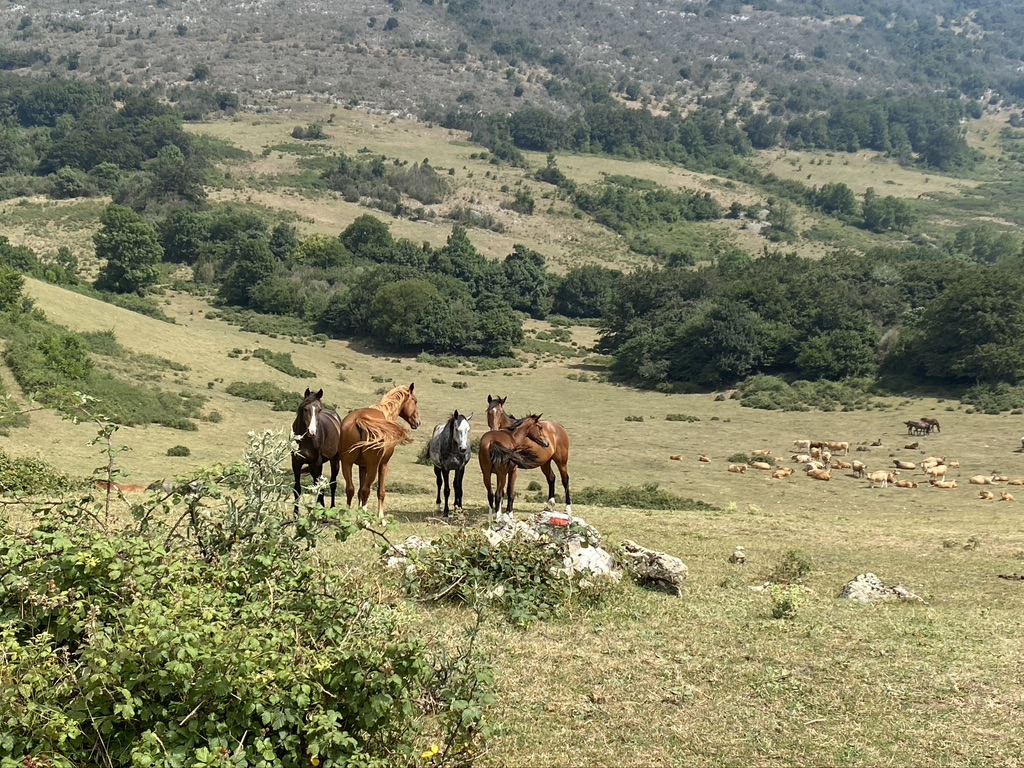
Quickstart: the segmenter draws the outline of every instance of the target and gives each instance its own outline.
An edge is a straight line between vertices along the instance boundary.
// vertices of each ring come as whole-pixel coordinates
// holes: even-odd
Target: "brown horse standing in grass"
[[[531,452],[532,457],[529,461],[537,461],[526,468],[540,467],[548,482],[548,491],[546,511],[552,511],[555,504],[555,474],[552,463],[557,466],[565,496],[566,513],[571,515],[571,501],[568,466],[570,442],[567,432],[558,422],[547,420],[538,422],[547,446],[535,441],[540,449],[534,448]],[[512,417],[504,412],[504,405],[508,398],[493,398],[488,394],[487,416],[489,428],[493,430],[505,428],[511,423]]]
[[[479,452],[479,461],[487,494],[489,511],[497,518],[500,512],[503,499],[507,491],[507,515],[511,518],[513,514],[514,494],[518,463],[524,460],[515,452],[525,442],[536,443],[538,447],[546,447],[546,441],[540,427],[540,415],[533,415],[511,423],[507,428],[493,429],[484,434],[480,441]],[[492,475],[496,476],[496,491],[492,491]],[[532,454],[527,454],[525,460],[529,460]]]
[[[307,388],[302,402],[298,408],[291,428],[297,442],[297,450],[292,452],[291,460],[294,479],[295,513],[299,510],[298,502],[301,494],[301,474],[304,466],[308,465],[310,474],[315,484],[320,480],[324,460],[329,461],[331,468],[330,484],[331,498],[331,507],[335,507],[335,500],[340,458],[341,419],[336,412],[323,407],[323,389],[313,393]],[[317,498],[319,505],[324,506],[324,493],[320,492]]]
[[[350,508],[356,491],[351,474],[354,465],[359,467],[360,486],[358,495],[360,508],[366,510],[372,484],[377,481],[378,516],[383,521],[385,498],[385,480],[388,470],[388,464],[397,445],[411,443],[412,439],[402,425],[395,422],[400,417],[414,430],[421,424],[413,383],[408,386],[399,386],[384,394],[376,406],[355,410],[347,414],[341,422],[341,467],[345,479],[347,504]]]

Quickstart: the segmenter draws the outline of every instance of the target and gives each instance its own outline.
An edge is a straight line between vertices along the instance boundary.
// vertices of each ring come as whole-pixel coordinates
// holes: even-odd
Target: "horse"
[[[389,462],[397,445],[412,443],[412,439],[404,428],[394,420],[400,417],[413,429],[417,429],[421,422],[413,384],[396,387],[383,395],[377,405],[350,411],[341,422],[341,468],[345,479],[347,505],[351,507],[355,491],[352,475],[352,466],[358,466],[360,483],[358,498],[361,509],[366,510],[372,484],[377,481],[378,517],[383,523],[386,490],[385,483]]]
[[[939,421],[937,419],[929,417],[922,417],[919,422],[929,425],[933,430],[937,432],[941,432]]]
[[[548,493],[545,511],[552,511],[555,504],[555,473],[551,466],[552,462],[557,466],[565,496],[566,513],[571,515],[571,498],[570,494],[568,464],[570,444],[569,436],[563,426],[554,421],[544,420],[539,423],[546,445],[536,442],[543,450],[537,452],[540,467],[548,482]],[[504,405],[508,398],[492,398],[488,394],[488,406],[487,413],[489,429],[505,428],[510,422],[511,418],[504,410]]]
[[[323,407],[323,389],[313,393],[307,388],[302,402],[298,408],[291,428],[297,442],[297,449],[292,452],[291,461],[294,478],[295,514],[299,509],[298,503],[301,493],[300,477],[304,466],[308,465],[310,474],[315,484],[320,480],[324,460],[329,461],[331,469],[330,483],[331,507],[335,507],[335,501],[340,458],[341,419],[335,411]],[[322,489],[317,498],[319,505],[324,506],[324,494]]]
[[[460,513],[463,508],[463,480],[466,467],[471,459],[470,434],[472,415],[467,417],[455,410],[450,418],[445,422],[436,426],[429,442],[428,456],[434,467],[437,489],[435,514],[441,511],[441,498],[442,484],[444,491],[444,517],[449,518],[450,476],[454,470],[455,510]]]
[[[507,484],[507,515],[511,518],[513,514],[514,491],[517,474],[517,466],[513,461],[503,460],[503,456],[507,456],[524,442],[532,441],[541,447],[547,447],[547,442],[544,437],[539,415],[532,415],[511,423],[507,429],[493,429],[485,433],[481,439],[478,456],[488,500],[488,510],[498,518]],[[496,491],[492,491],[492,475],[496,475]]]
[[[922,421],[905,421],[904,423],[908,430],[908,435],[912,434],[915,435],[926,435],[930,433],[932,429],[932,425]]]

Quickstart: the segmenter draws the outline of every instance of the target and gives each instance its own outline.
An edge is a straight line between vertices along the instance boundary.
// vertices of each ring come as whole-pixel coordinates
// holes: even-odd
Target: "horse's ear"
[[[323,395],[323,390],[322,388],[317,392],[316,399],[322,399]],[[307,393],[308,395],[308,391],[307,389]]]
[[[309,397],[310,393],[310,389],[308,388],[305,389],[304,398],[305,398]]]
[[[453,419],[456,420],[459,418],[459,413],[457,409],[453,412]]]
[[[505,398],[500,398],[499,401],[502,406],[504,406],[508,396],[503,397]]]
[[[414,383],[411,383],[409,386],[409,391],[411,395],[414,391]]]

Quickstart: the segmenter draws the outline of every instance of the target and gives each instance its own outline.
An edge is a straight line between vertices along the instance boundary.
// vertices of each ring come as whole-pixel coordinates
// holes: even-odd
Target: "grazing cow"
[[[852,462],[852,467],[853,473],[855,477],[864,477],[866,472],[866,465],[857,459]]]
[[[1000,497],[1000,501],[1014,501],[1014,497],[1008,492],[1002,490]]]
[[[925,474],[930,478],[938,479],[940,478],[944,478],[948,469],[947,465],[941,464],[925,469]]]
[[[831,452],[836,453],[842,451],[844,455],[848,455],[849,451],[849,442],[843,441],[838,441],[836,442],[828,442],[827,447]]]
[[[793,444],[796,450],[802,452],[808,452],[810,448],[811,440],[794,440]],[[1024,437],[1022,437],[1022,448],[1024,448]]]
[[[919,487],[917,482],[910,480],[898,480],[894,483],[895,487],[904,488],[917,488]]]
[[[991,491],[983,490],[979,492],[979,498],[983,500],[994,500],[994,493]]]
[[[885,488],[887,485],[896,483],[896,474],[898,474],[898,470],[892,471],[879,471],[868,473],[866,476],[869,481],[869,487],[873,488],[879,486]]]

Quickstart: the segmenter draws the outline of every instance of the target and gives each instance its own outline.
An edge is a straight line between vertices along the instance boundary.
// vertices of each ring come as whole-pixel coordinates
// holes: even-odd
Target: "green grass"
[[[746,408],[735,398],[636,391],[591,377],[568,379],[588,364],[603,370],[607,358],[570,359],[562,336],[551,335],[513,367],[488,370],[470,360],[373,356],[346,342],[296,343],[301,329],[264,329],[341,412],[377,402],[380,382],[415,382],[423,424],[391,459],[388,483],[389,540],[436,536],[433,468],[416,462],[432,430],[456,409],[474,413],[473,438],[485,432],[486,394],[505,396],[514,414],[539,412],[566,425],[572,441],[569,466],[575,514],[600,530],[609,549],[627,539],[678,556],[690,567],[681,599],[623,585],[597,606],[573,606],[567,618],[519,629],[486,620],[479,642],[496,663],[498,703],[488,716],[495,728],[481,766],[824,765],[1017,765],[1024,750],[1018,660],[1024,650],[1019,614],[1020,584],[997,576],[1024,573],[1024,536],[1016,503],[980,500],[964,478],[994,472],[1024,478],[1020,452],[1016,392],[975,393],[976,405],[928,397],[891,397],[799,387],[765,388],[766,400],[783,396],[807,411]],[[167,459],[168,447],[180,444],[181,434],[156,425],[119,430],[115,442],[131,447],[117,461],[139,483],[239,458],[249,430],[286,431],[298,399],[294,378],[234,351],[257,346],[246,328],[216,320],[198,296],[174,295],[165,310],[175,325],[123,313],[92,299],[29,280],[29,293],[56,323],[99,334],[113,327],[126,356],[154,355],[180,365],[158,372],[176,379],[176,392],[204,395],[210,418],[188,437],[190,455]],[[924,174],[860,154],[856,157],[795,155],[774,160],[793,177],[818,186],[831,174],[855,187],[915,198],[925,232],[985,214],[986,199],[1013,217],[1016,196],[1000,202],[979,183]],[[871,471],[931,455],[961,460],[959,489],[876,489],[840,470],[826,484],[797,475],[776,481],[765,472],[728,473],[729,458],[767,449],[785,460],[797,439],[845,440]],[[517,172],[469,159],[478,149],[433,128],[409,129],[352,111],[331,127],[332,145],[350,151],[372,140],[374,152],[458,169],[459,194],[498,202],[500,184],[515,185]],[[552,213],[531,216],[528,229],[510,219],[508,234],[471,232],[483,251],[500,259],[521,241],[562,266],[586,262],[623,266],[638,264],[609,233],[567,216],[560,201]],[[6,451],[27,459],[59,453],[58,470],[83,477],[103,462],[90,424],[71,424],[44,410]],[[263,172],[295,172],[295,157],[259,154],[309,117],[261,118],[202,127],[238,137]],[[559,167],[579,182],[595,182],[604,171],[648,178],[666,186],[692,188],[706,182],[679,169],[607,158],[559,156]],[[336,234],[363,209],[345,204],[251,191],[264,204],[280,204],[311,230]],[[923,604],[852,605],[835,599],[842,585],[867,570],[923,596]],[[796,611],[785,621],[772,617],[778,600],[761,588],[795,550],[810,563]],[[460,606],[430,607],[411,601],[403,609],[440,641],[459,639],[474,617]],[[364,534],[351,547],[319,550],[340,567],[379,578],[377,542]],[[484,487],[474,461],[465,476],[466,525],[482,525],[486,519]],[[393,220],[393,234],[443,244],[449,227]],[[543,502],[525,488],[544,479],[535,469],[519,473],[518,516],[539,512]],[[943,433],[909,439],[902,422],[930,415],[942,420]],[[860,246],[870,240],[851,230],[849,237],[812,217],[815,238]],[[726,189],[707,182],[728,208],[730,194],[748,204],[760,199],[742,184]],[[466,390],[451,386],[459,368],[477,373]],[[727,561],[737,544],[746,548],[745,566]],[[556,330],[548,323],[530,323],[542,333]],[[540,212],[550,203],[535,193]],[[7,384],[19,404],[25,395]]]

